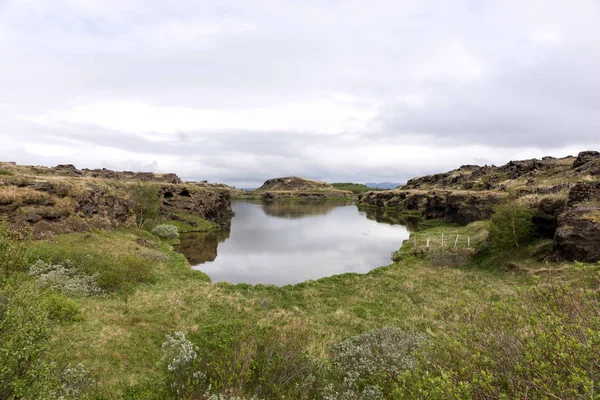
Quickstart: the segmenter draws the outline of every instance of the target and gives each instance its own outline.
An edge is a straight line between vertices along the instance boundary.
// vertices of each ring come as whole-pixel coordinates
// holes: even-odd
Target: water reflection
[[[268,203],[237,201],[233,203],[234,218],[223,229],[210,233],[183,236],[179,249],[188,259],[195,269],[201,270],[209,275],[214,282],[221,281],[255,283],[288,284],[348,272],[364,273],[376,267],[389,264],[392,252],[398,249],[404,240],[408,238],[408,231],[404,225],[391,225],[391,219],[383,223],[376,222],[378,214],[359,211],[356,206],[333,201],[314,204],[284,201]]]
[[[231,229],[231,221],[228,221],[223,225],[221,229],[209,232],[190,233],[182,234],[180,238],[180,243],[177,247],[177,250],[185,255],[191,265],[195,265],[213,261],[216,259],[217,255],[218,244],[229,238]]]
[[[384,223],[392,225],[402,225],[406,226],[409,232],[415,232],[419,230],[421,220],[417,217],[412,217],[404,215],[400,212],[382,209],[372,208],[361,208],[360,211],[364,213],[368,219],[376,221],[380,223]]]
[[[324,215],[337,207],[353,204],[353,201],[338,201],[319,200],[315,201],[272,201],[257,203],[254,204],[262,204],[262,210],[268,215],[278,217],[294,219],[308,217],[316,215]]]

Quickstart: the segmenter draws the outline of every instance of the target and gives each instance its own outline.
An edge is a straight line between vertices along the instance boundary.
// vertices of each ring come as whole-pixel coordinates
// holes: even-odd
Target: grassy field
[[[398,261],[363,275],[351,273],[285,286],[212,283],[204,273],[192,270],[186,260],[167,243],[141,229],[130,229],[59,235],[52,239],[32,242],[32,257],[55,262],[65,259],[73,259],[97,269],[100,262],[109,255],[115,263],[140,261],[150,268],[123,297],[118,285],[115,292],[100,296],[70,298],[79,310],[79,317],[70,322],[56,325],[51,341],[51,356],[58,365],[85,365],[95,382],[94,397],[110,399],[129,398],[167,398],[165,369],[161,364],[161,346],[167,336],[181,331],[196,344],[202,344],[211,357],[222,352],[240,351],[235,338],[259,336],[270,329],[301,329],[306,335],[304,345],[311,359],[325,361],[329,358],[331,345],[349,337],[379,328],[394,327],[406,331],[423,333],[433,339],[450,333],[465,306],[514,297],[521,289],[543,277],[553,281],[570,280],[574,268],[572,264],[550,265],[541,264],[533,256],[540,242],[522,248],[517,257],[530,268],[514,269],[504,260],[491,260],[485,256],[488,222],[477,222],[465,227],[449,226],[431,220],[428,229],[414,233],[398,252]],[[426,253],[414,251],[414,237],[421,249],[428,237],[439,237],[443,231],[447,237],[470,237],[473,256],[463,266],[432,262]]]
[[[212,335],[228,335],[235,331],[251,331],[270,326],[287,325],[300,322],[310,333],[310,351],[314,357],[326,357],[328,346],[344,338],[375,328],[389,326],[436,335],[445,330],[446,323],[460,304],[477,302],[493,293],[501,296],[515,294],[515,287],[530,279],[530,275],[509,273],[497,268],[482,268],[472,265],[457,267],[436,267],[429,265],[426,260],[408,256],[401,261],[376,269],[365,275],[345,274],[289,286],[212,284],[205,274],[190,269],[186,260],[167,245],[139,230],[130,229],[111,232],[61,235],[51,241],[37,241],[33,243],[38,254],[68,255],[76,248],[91,254],[123,255],[153,258],[153,282],[140,284],[126,305],[120,296],[75,298],[81,309],[82,321],[59,327],[53,339],[53,352],[63,364],[80,362],[91,369],[100,393],[107,398],[120,398],[128,393],[142,392],[164,379],[163,372],[156,366],[161,357],[161,344],[167,335],[180,330],[192,337],[201,336],[210,331]],[[482,243],[482,225],[478,223],[467,227],[436,227],[428,233],[435,235],[443,228],[449,234],[471,234],[475,248]],[[425,230],[417,234],[420,243],[427,234]],[[410,241],[405,244],[405,250],[411,246]]]

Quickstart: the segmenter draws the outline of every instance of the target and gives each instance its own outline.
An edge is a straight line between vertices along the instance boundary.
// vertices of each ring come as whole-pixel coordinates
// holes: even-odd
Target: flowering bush
[[[175,332],[173,336],[169,335],[166,336],[167,340],[162,345],[162,363],[165,364],[169,374],[170,388],[175,391],[178,395],[182,395],[187,390],[196,386],[200,381],[206,379],[203,373],[196,370],[197,348],[192,342],[188,340],[183,332]]]
[[[152,233],[162,239],[173,239],[178,237],[179,235],[178,229],[176,226],[164,224],[161,224],[152,229]]]
[[[59,393],[58,399],[62,400],[71,399],[77,399],[82,397],[91,389],[95,382],[90,377],[90,372],[86,370],[83,364],[79,363],[75,367],[67,366],[62,372],[60,378],[60,386],[58,391]]]
[[[73,262],[69,261],[53,264],[38,260],[30,269],[29,274],[37,279],[39,284],[44,287],[69,295],[78,296],[88,296],[99,295],[103,293],[102,289],[98,286],[97,282],[98,274],[88,275],[81,271]]]

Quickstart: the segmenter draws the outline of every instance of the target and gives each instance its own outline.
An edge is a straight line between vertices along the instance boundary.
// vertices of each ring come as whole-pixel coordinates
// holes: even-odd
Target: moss
[[[198,232],[203,232],[212,230],[220,228],[218,224],[190,214],[173,213],[169,213],[168,218],[170,218],[163,223],[177,227],[179,233]]]

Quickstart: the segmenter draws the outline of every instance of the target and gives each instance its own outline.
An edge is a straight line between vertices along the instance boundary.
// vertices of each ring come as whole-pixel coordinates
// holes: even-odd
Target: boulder
[[[597,159],[600,159],[600,152],[596,151],[584,151],[579,153],[578,157],[576,159],[573,163],[572,168],[573,169],[580,167],[588,163]]]

